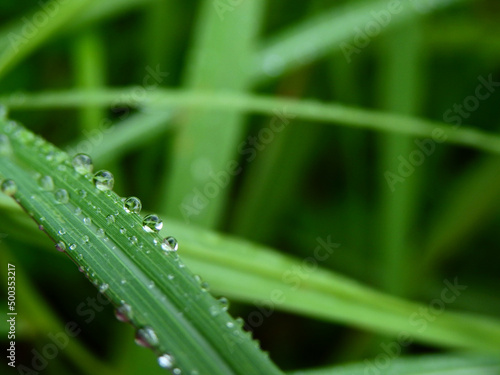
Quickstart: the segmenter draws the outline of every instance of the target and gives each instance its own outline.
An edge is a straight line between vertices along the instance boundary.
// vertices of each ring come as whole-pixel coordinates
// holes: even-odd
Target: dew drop
[[[101,228],[99,228],[96,232],[97,237],[104,237],[105,233],[105,231]]]
[[[54,182],[51,176],[44,176],[40,178],[39,183],[43,190],[50,191],[54,190]]]
[[[81,189],[78,191],[78,193],[82,198],[86,198],[87,194],[87,192],[85,190]]]
[[[156,215],[152,214],[146,216],[143,220],[143,228],[146,232],[153,233],[158,232],[162,229],[163,225],[163,223],[161,219]]]
[[[218,299],[219,305],[221,307],[222,311],[227,311],[229,307],[229,302],[227,298],[223,297],[222,297]]]
[[[170,274],[167,276],[169,280],[172,280],[176,277],[172,274]]]
[[[172,371],[173,374],[176,375],[180,375],[182,372],[180,368],[174,368]]]
[[[170,236],[164,239],[161,246],[164,251],[169,251],[167,252],[173,251],[177,251],[178,249],[178,243],[176,239],[175,238]]]
[[[13,196],[17,191],[17,185],[14,180],[7,179],[2,182],[0,186],[2,192],[10,196]]]
[[[82,238],[82,240],[84,243],[88,243],[90,239],[88,235],[84,235]]]
[[[210,286],[208,282],[202,281],[200,285],[202,290],[208,292],[210,290]]]
[[[86,225],[91,225],[91,219],[90,217],[86,217],[84,218],[83,219],[83,223]]]
[[[117,307],[115,311],[115,315],[118,320],[122,322],[129,322],[132,318],[132,308],[129,304],[123,303],[118,307]]]
[[[218,315],[219,315],[220,309],[216,306],[213,305],[209,307],[209,312],[212,317],[214,317]]]
[[[9,138],[6,135],[2,134],[0,136],[0,155],[4,155],[4,156],[8,155],[12,153],[12,149]]]
[[[55,197],[56,201],[60,203],[65,204],[69,202],[69,195],[66,189],[60,189],[55,192]]]
[[[105,170],[102,170],[95,173],[93,180],[96,187],[96,188],[102,191],[112,190],[112,189],[114,185],[114,178],[113,176],[110,172]]]
[[[58,232],[59,236],[60,234],[61,236],[66,234],[66,233],[65,229],[60,229]]]
[[[172,356],[168,354],[164,354],[159,357],[158,358],[158,363],[160,367],[167,369],[171,369],[173,365],[174,360]]]
[[[99,287],[99,291],[100,293],[104,293],[109,287],[110,286],[106,283],[102,283]]]
[[[93,165],[92,160],[89,155],[83,154],[76,154],[72,160],[72,164],[75,170],[80,174],[85,175],[89,173],[92,173],[93,169]]]
[[[80,207],[77,207],[75,210],[75,215],[78,216],[80,215],[82,211]]]
[[[108,215],[106,218],[107,223],[110,224],[114,223],[115,221],[115,216],[113,215]]]
[[[234,327],[234,323],[230,321],[229,320],[226,324],[226,325],[228,328],[232,328]]]
[[[142,204],[140,200],[136,197],[128,197],[124,202],[124,210],[128,213],[134,213],[139,214],[142,208]]]
[[[75,250],[77,247],[77,245],[75,244],[71,244],[69,247],[70,250]]]
[[[131,244],[137,244],[138,240],[136,236],[132,236],[130,237],[129,238],[129,242],[130,240]]]
[[[138,329],[136,333],[135,340],[136,344],[137,344],[144,347],[151,348],[156,346],[160,343],[159,342],[158,338],[155,332],[151,327],[147,326],[144,327],[139,329]]]
[[[66,250],[66,246],[64,242],[60,241],[55,245],[55,246],[58,251],[60,252],[64,252]]]

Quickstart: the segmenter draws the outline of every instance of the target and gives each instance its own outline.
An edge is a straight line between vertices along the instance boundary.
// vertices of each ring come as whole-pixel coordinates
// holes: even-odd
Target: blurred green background
[[[493,0],[465,1],[422,0],[417,7],[405,1],[405,11],[391,12],[387,1],[228,1],[112,0],[105,2],[81,1],[83,5],[11,66],[2,65],[0,95],[20,107],[9,115],[63,149],[91,154],[97,167],[112,170],[116,178],[115,190],[120,196],[140,196],[145,209],[187,223],[263,243],[300,259],[312,255],[317,237],[330,238],[341,246],[321,266],[395,295],[427,303],[441,293],[443,280],[457,278],[470,288],[453,304],[453,308],[500,318],[499,276],[500,157],[465,147],[435,142],[426,144],[433,150],[404,178],[400,172],[420,148],[413,137],[295,119],[293,108],[276,108],[276,116],[248,115],[235,110],[189,109],[153,111],[142,105],[140,96],[160,88],[230,93],[250,93],[298,99],[312,99],[425,118],[454,125],[458,121],[486,132],[498,134],[499,94],[494,87],[486,99],[477,99],[476,89],[484,80],[500,81],[500,4]],[[7,245],[16,257],[19,283],[30,283],[19,297],[32,311],[19,317],[18,362],[31,361],[31,350],[46,344],[51,319],[77,322],[83,329],[77,339],[85,350],[56,358],[42,374],[80,373],[73,356],[93,356],[124,374],[159,373],[153,354],[134,346],[132,329],[116,322],[109,305],[93,319],[78,312],[82,303],[98,293],[64,256],[54,251],[49,240],[21,215],[6,211],[0,215],[0,247]],[[377,356],[384,338],[361,330],[276,311],[253,332],[281,369],[287,370],[356,361]],[[128,86],[137,87],[137,105],[30,110],[28,92],[75,89],[88,90]],[[12,42],[23,48],[24,39],[12,39],[11,30],[33,23],[41,11],[49,13],[48,3],[1,1],[0,8],[4,52]],[[109,126],[117,132],[128,123],[145,129],[134,144],[118,149],[115,157],[99,158]],[[231,303],[231,313],[244,318],[257,307]],[[405,349],[407,353],[432,353],[439,350],[417,343]],[[395,175],[400,176],[396,184],[387,183]]]

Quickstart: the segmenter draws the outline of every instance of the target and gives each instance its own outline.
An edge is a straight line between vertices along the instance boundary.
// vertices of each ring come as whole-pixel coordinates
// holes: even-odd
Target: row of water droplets
[[[135,342],[139,345],[156,350],[159,344],[159,340],[154,329],[148,326],[137,329],[135,337]],[[102,191],[112,190],[114,185],[114,176],[108,171],[102,170],[95,173],[92,179],[96,188]],[[85,154],[77,154],[72,161],[73,166],[77,172],[83,175],[91,174],[93,170],[93,164],[91,158]],[[149,233],[158,233],[163,227],[163,222],[156,214],[149,214],[143,218],[142,223],[143,230]],[[158,364],[163,368],[171,370],[173,374],[181,374],[181,370],[174,366],[175,362],[174,357],[168,353],[161,353],[158,357]],[[129,197],[123,200],[123,207],[126,212],[130,214],[140,214],[143,205],[138,197]],[[130,322],[133,316],[133,311],[130,305],[122,301],[121,305],[115,309],[115,314],[118,320],[124,322]],[[174,237],[170,236],[163,239],[161,246],[162,250],[169,252],[178,250],[178,242]],[[106,217],[108,224],[115,223],[115,217],[113,214]],[[129,238],[132,244],[137,243],[137,238],[133,236]],[[121,228],[120,231],[125,233],[125,228]],[[154,244],[157,245],[158,241],[154,239]],[[192,375],[197,374],[192,372]]]
[[[96,188],[101,191],[113,190],[114,178],[110,171],[101,170],[92,175],[93,165],[91,158],[84,154],[78,154],[73,159],[71,164],[76,171],[92,180]],[[54,192],[55,201],[64,205],[70,201],[70,195],[66,189],[57,189],[51,176],[42,176],[38,175],[39,186],[44,190]],[[137,329],[135,341],[139,345],[154,349],[158,347],[159,341],[155,332],[149,325]],[[143,218],[142,224],[143,230],[149,233],[157,233],[163,228],[163,222],[157,215],[151,214]],[[181,374],[181,370],[175,367],[175,361],[173,355],[166,353],[159,353],[158,360],[159,365],[163,368],[171,370],[173,374]],[[133,316],[132,307],[123,301],[114,312],[118,320],[125,322],[130,322]],[[123,207],[126,212],[139,214],[142,208],[142,202],[136,197],[123,198]],[[7,179],[0,182],[0,190],[8,195],[14,196],[17,191],[17,185],[13,180]],[[178,244],[174,237],[165,237],[161,243],[161,247],[165,252],[177,251]],[[19,139],[31,141],[39,137],[32,138],[32,133],[20,127],[15,122],[11,122],[10,127],[14,129],[18,128],[16,132]],[[6,135],[0,134],[0,156],[10,154],[12,150],[9,139]],[[227,311],[229,303],[223,296],[219,301],[219,306],[211,306],[210,314],[215,317],[222,311]],[[67,251],[67,245],[61,241],[56,244],[56,248],[60,251]],[[203,282],[199,276],[195,276],[200,283],[203,290],[208,291],[208,283]],[[103,293],[108,289],[109,284],[103,283],[99,287],[99,291]],[[112,214],[106,217],[108,224],[113,224],[116,216]],[[96,235],[105,238],[104,229],[98,229]],[[46,159],[52,161],[54,157],[54,151],[50,151]],[[77,249],[77,244],[69,244],[69,250]],[[90,218],[83,218],[84,223],[90,226]],[[227,324],[227,328],[232,329],[234,325],[230,320]],[[78,193],[84,198],[87,193],[83,190]],[[66,167],[61,163],[57,168],[61,170]],[[198,371],[194,370],[189,374],[196,375]],[[158,245],[159,241],[154,239],[154,244]],[[80,212],[75,212],[78,216],[82,211],[77,208]],[[169,279],[173,279],[173,275],[169,275]],[[61,230],[60,236],[65,233]],[[242,323],[237,320],[237,324]]]
[[[114,185],[114,178],[110,171],[100,170],[93,175],[92,179],[94,184],[98,190],[103,191],[112,190]],[[83,175],[88,175],[92,173],[93,169],[93,164],[91,158],[85,154],[78,154],[72,159],[72,164],[76,171]],[[158,233],[163,227],[163,222],[156,214],[149,214],[143,218],[142,223],[143,230],[149,233]],[[135,197],[130,197],[123,200],[123,208],[128,213],[140,214],[142,208],[142,204],[139,198]],[[161,247],[165,252],[178,251],[178,243],[174,237],[170,236],[163,239],[161,243]],[[107,217],[108,223],[114,222],[114,217],[111,215]],[[130,237],[132,243],[137,242],[137,238]],[[66,197],[66,194],[60,193],[61,197]],[[157,240],[155,239],[155,245],[157,244]]]

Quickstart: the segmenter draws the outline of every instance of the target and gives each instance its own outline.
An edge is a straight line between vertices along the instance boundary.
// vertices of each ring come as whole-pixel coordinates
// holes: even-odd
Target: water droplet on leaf
[[[177,240],[173,237],[172,238],[171,236],[164,239],[161,246],[164,251],[177,251],[178,249],[178,244]]]
[[[66,189],[60,189],[55,192],[55,197],[56,201],[60,203],[65,204],[69,202],[69,195]]]
[[[129,322],[132,318],[132,307],[126,303],[122,303],[115,311],[115,315],[118,320],[122,322]]]
[[[114,177],[109,171],[103,170],[96,172],[93,179],[94,183],[97,188],[98,189],[102,191],[112,190],[112,189],[114,185]]]
[[[219,305],[223,311],[227,311],[229,307],[229,302],[227,298],[223,297],[222,297],[218,299]]]
[[[0,186],[2,192],[6,194],[6,195],[13,196],[17,191],[17,185],[13,180],[7,179],[2,182]]]
[[[76,154],[72,160],[72,164],[75,170],[80,174],[85,175],[89,173],[92,173],[93,169],[93,165],[92,160],[89,155],[83,154]]]
[[[124,202],[124,208],[127,213],[134,213],[139,214],[142,208],[142,204],[140,200],[136,197],[128,197]]]
[[[138,345],[150,348],[157,346],[159,344],[159,340],[155,332],[151,327],[145,326],[145,327],[138,329],[136,333],[135,340],[135,341]]]
[[[100,293],[104,293],[109,287],[109,285],[105,283],[102,283],[99,287],[99,291]]]
[[[44,176],[40,178],[39,183],[43,190],[50,191],[54,190],[54,182],[51,176]]]
[[[173,365],[173,362],[174,360],[172,356],[168,354],[164,354],[159,357],[158,358],[158,363],[160,367],[167,369],[171,369]]]
[[[55,246],[58,251],[63,252],[66,250],[66,246],[64,242],[60,241],[55,245]]]
[[[143,229],[147,232],[151,233],[158,232],[162,229],[163,225],[163,223],[161,219],[156,215],[152,214],[146,216],[143,220]]]

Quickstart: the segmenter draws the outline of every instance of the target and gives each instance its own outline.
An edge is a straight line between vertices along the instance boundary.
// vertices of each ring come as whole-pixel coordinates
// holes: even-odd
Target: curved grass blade
[[[120,197],[110,190],[103,191],[96,188],[89,180],[91,174],[78,174],[66,154],[14,122],[0,119],[0,175],[5,192],[9,193],[58,245],[59,250],[64,250],[80,269],[119,310],[122,319],[130,321],[137,329],[139,342],[151,348],[158,356],[168,355],[169,360],[162,363],[165,367],[186,373],[233,374],[281,374],[279,370],[241,328],[241,322],[233,320],[221,305],[200,284],[200,280],[187,270],[175,252],[165,252],[160,245],[163,239],[157,234],[142,230],[142,218],[136,213],[127,213]],[[6,190],[6,178],[16,183]],[[61,201],[61,189],[67,193]]]
[[[367,360],[361,364],[354,364],[321,369],[299,371],[289,373],[289,375],[356,375],[373,374],[396,375],[498,375],[500,372],[500,358],[491,356],[465,355],[429,355],[416,357],[398,358],[393,359],[388,363],[383,361],[383,368],[377,366],[374,361]]]
[[[119,97],[119,104],[134,106],[140,105],[154,109],[161,109],[211,108],[223,111],[238,111],[276,116],[283,116],[283,112],[297,119],[322,122],[332,125],[342,125],[348,127],[422,137],[432,137],[437,143],[446,142],[466,146],[496,154],[500,154],[500,136],[463,125],[458,128],[442,122],[342,105],[337,103],[324,103],[313,100],[299,100],[242,94],[212,93],[195,92],[163,89],[148,94],[144,102],[139,103],[133,99],[133,89],[107,89],[109,90],[89,91],[84,92],[72,90],[61,92],[48,92],[25,95],[25,103],[16,103],[16,100],[8,97],[0,97],[0,102],[12,109],[76,108],[89,104],[104,106],[116,105]]]

